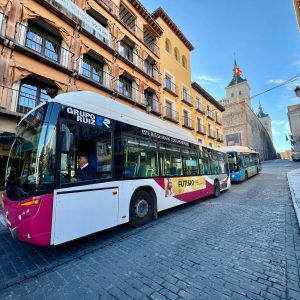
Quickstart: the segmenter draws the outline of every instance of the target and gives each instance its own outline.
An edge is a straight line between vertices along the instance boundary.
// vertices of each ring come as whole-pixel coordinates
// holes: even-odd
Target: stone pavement
[[[300,169],[296,169],[287,173],[287,176],[290,190],[292,198],[293,204],[298,221],[299,226],[300,228]]]

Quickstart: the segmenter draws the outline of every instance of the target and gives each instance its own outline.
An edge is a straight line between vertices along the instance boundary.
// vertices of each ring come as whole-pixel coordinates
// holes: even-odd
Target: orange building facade
[[[222,145],[222,133],[221,122],[216,122],[215,113],[219,114],[220,121],[223,107],[198,85],[191,82],[190,53],[192,46],[178,29],[166,24],[161,17],[149,13],[138,0],[16,0],[8,1],[0,0],[0,44],[1,48],[0,65],[0,191],[3,184],[5,165],[17,123],[23,115],[42,102],[62,93],[80,90],[93,91],[104,95],[115,101],[119,101],[173,123],[192,131],[195,137],[202,143],[216,147]],[[173,45],[178,44],[178,53],[180,62],[173,70],[174,57],[165,51],[165,35],[170,35],[170,41]],[[176,95],[166,85],[166,77],[168,73],[176,75],[176,83],[180,85]],[[175,103],[174,107],[167,109],[168,99]],[[200,107],[197,99],[202,99],[203,111]],[[175,109],[176,121],[173,120],[173,109]],[[207,114],[207,107],[210,106],[211,112]],[[212,113],[212,120],[207,119]],[[202,123],[198,121],[202,117]],[[178,76],[182,72],[182,77]]]
[[[163,113],[164,118],[187,129],[192,132],[196,139],[202,144],[208,145],[215,148],[223,146],[222,112],[224,111],[223,106],[216,101],[213,97],[198,84],[191,80],[191,63],[190,55],[194,47],[162,8],[158,8],[152,15],[163,30],[163,34],[159,40],[161,52],[161,60],[160,65],[163,81],[163,89],[161,93],[161,102],[164,108]]]

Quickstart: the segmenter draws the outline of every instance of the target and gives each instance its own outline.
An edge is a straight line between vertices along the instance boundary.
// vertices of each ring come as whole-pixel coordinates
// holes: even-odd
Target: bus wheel
[[[245,172],[245,181],[248,180],[248,174],[249,173]]]
[[[215,181],[214,184],[214,192],[213,197],[216,198],[220,195],[221,191],[220,193],[220,186],[219,181]]]
[[[141,190],[135,193],[132,197],[130,205],[130,209],[129,222],[131,226],[135,227],[139,227],[144,225],[150,221],[152,217],[154,210],[154,205],[153,200],[149,193],[145,191]]]

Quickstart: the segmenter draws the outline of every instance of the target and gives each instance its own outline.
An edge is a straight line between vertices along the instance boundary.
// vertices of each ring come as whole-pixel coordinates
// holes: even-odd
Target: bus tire
[[[257,167],[257,176],[259,173],[259,169]]]
[[[214,190],[213,197],[215,198],[219,197],[221,192],[220,189],[220,184],[218,180],[215,180],[214,185]]]
[[[154,211],[154,202],[150,194],[144,190],[140,190],[133,194],[130,204],[129,219],[129,224],[134,227],[139,227],[144,225],[148,223],[151,219],[153,215]]]
[[[245,181],[249,180],[248,179],[248,172],[246,170],[245,175]]]

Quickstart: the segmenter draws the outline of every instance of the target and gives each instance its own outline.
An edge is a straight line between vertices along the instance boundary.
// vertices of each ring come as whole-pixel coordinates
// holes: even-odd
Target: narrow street
[[[40,248],[12,240],[11,236],[5,231],[0,231],[0,299],[166,299],[300,299],[299,273],[300,267],[300,234],[288,187],[286,172],[300,167],[300,163],[276,160],[263,163],[263,172],[244,183],[234,184],[230,190],[221,194],[219,198],[209,198],[160,213],[158,219],[139,229],[134,229],[125,225],[73,242],[54,248]]]

